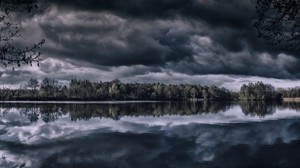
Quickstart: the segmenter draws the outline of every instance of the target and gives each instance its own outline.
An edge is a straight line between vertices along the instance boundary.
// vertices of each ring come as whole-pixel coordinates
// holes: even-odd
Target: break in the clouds
[[[68,80],[72,78],[82,78],[102,80],[109,80],[117,78],[122,79],[127,82],[148,82],[165,81],[171,83],[183,82],[188,83],[195,83],[221,86],[233,82],[240,81],[240,79],[256,79],[273,82],[277,79],[281,79],[290,85],[300,78],[300,62],[297,53],[286,52],[268,44],[262,39],[257,38],[257,34],[253,26],[256,17],[254,0],[237,1],[233,0],[222,1],[214,0],[131,0],[127,1],[119,0],[67,0],[63,1],[49,0],[43,3],[41,10],[29,17],[21,17],[23,30],[23,42],[37,41],[45,37],[46,43],[42,50],[46,59],[40,68],[22,68],[15,72],[9,72],[5,71],[7,83],[15,84],[22,80],[18,76],[29,76],[33,74],[40,78],[48,76],[62,80]]]

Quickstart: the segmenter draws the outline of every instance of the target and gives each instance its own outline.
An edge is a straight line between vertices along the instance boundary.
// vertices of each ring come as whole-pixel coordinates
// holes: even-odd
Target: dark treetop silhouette
[[[256,8],[258,16],[258,20],[255,24],[255,28],[258,30],[259,36],[276,45],[285,49],[290,49],[297,50],[300,43],[300,0],[257,0],[256,4]]]
[[[20,26],[18,22],[14,20],[14,15],[16,12],[29,13],[34,9],[38,7],[38,0],[1,0],[0,3],[0,62],[5,66],[12,65],[14,70],[15,65],[20,66],[23,64],[27,64],[32,65],[32,62],[36,62],[39,66],[40,57],[41,53],[37,50],[44,44],[45,40],[44,40],[31,46],[24,47],[24,49],[21,48],[16,44],[14,42],[16,38],[20,37]]]

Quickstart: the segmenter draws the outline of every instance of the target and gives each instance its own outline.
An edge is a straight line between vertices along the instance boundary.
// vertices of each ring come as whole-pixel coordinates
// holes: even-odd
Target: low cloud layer
[[[300,81],[298,80],[284,79],[268,78],[256,76],[234,75],[218,74],[200,75],[189,73],[177,72],[171,69],[165,68],[158,66],[147,66],[143,65],[125,66],[110,67],[104,66],[97,66],[90,64],[81,64],[76,61],[67,59],[67,60],[53,58],[49,58],[44,60],[39,67],[35,66],[24,66],[14,71],[11,69],[6,69],[4,68],[0,69],[1,73],[1,83],[2,87],[6,87],[17,88],[24,85],[29,79],[34,78],[38,79],[40,81],[48,77],[58,80],[63,84],[67,84],[72,79],[87,79],[94,82],[105,81],[110,81],[116,79],[118,79],[125,83],[137,82],[140,83],[154,83],[177,84],[193,84],[209,86],[213,85],[227,88],[233,91],[238,91],[242,85],[251,82],[262,81],[271,84],[277,88],[288,88],[295,87],[300,85]]]

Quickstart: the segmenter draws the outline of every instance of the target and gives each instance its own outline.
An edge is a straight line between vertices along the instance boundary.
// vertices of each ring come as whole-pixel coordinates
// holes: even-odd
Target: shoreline
[[[300,102],[300,97],[297,97],[293,98],[283,98],[283,101],[286,102]]]
[[[23,104],[115,104],[132,103],[154,103],[165,102],[169,102],[167,101],[163,101],[145,100],[133,100],[111,101],[34,101],[30,100],[32,101],[0,101],[0,104],[18,103]]]

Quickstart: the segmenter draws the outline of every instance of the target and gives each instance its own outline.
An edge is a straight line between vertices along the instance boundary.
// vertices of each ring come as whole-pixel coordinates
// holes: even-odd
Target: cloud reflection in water
[[[206,113],[191,115],[166,115],[158,117],[148,116],[122,116],[117,120],[110,118],[91,118],[87,120],[81,120],[73,121],[67,113],[60,115],[54,122],[45,122],[39,113],[39,119],[35,122],[30,123],[28,119],[17,110],[13,108],[0,118],[0,140],[0,165],[6,167],[22,166],[29,167],[97,167],[101,164],[101,167],[197,167],[201,166],[212,167],[239,167],[265,165],[276,167],[292,167],[296,165],[300,151],[296,150],[300,143],[300,123],[299,119],[300,113],[296,110],[284,108],[276,108],[276,112],[263,117],[244,114],[240,106],[234,105],[225,112],[213,113]]]

